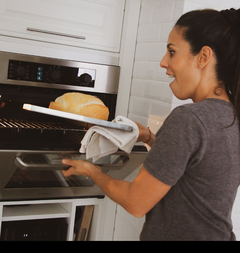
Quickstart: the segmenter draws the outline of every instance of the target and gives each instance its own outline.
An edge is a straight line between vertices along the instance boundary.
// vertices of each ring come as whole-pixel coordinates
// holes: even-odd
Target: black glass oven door
[[[70,167],[62,165],[62,159],[67,158],[77,160],[86,160],[86,155],[78,153],[74,154],[48,153],[28,152],[26,153],[21,153],[17,154],[14,163],[17,168],[11,178],[6,185],[5,188],[34,188],[65,187],[92,187],[94,183],[91,178],[84,176],[73,176],[66,178],[63,176],[62,171],[67,169]],[[125,166],[129,161],[129,156],[125,154],[121,153],[122,154],[113,154],[103,158],[99,159],[95,164],[101,167],[101,168],[105,174],[110,170],[119,170]]]

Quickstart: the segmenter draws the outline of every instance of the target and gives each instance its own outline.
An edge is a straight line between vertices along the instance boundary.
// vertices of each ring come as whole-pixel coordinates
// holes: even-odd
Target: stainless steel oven
[[[110,66],[25,55],[0,52],[0,201],[11,200],[62,198],[103,197],[103,193],[91,179],[83,176],[73,176],[65,179],[60,170],[65,169],[61,162],[62,158],[81,159],[86,159],[84,154],[79,154],[80,143],[89,126],[85,124],[77,124],[68,120],[23,110],[23,104],[27,103],[46,107],[59,96],[67,92],[80,92],[96,96],[102,100],[109,109],[110,113],[109,120],[113,119],[115,115],[120,68],[116,66]],[[135,146],[130,156],[121,151],[98,160],[96,164],[100,165],[105,173],[119,179],[123,179],[141,165],[146,155],[145,147]]]

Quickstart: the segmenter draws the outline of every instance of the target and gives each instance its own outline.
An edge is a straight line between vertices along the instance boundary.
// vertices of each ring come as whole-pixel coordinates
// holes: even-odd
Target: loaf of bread
[[[103,120],[108,120],[109,114],[109,109],[104,104],[101,100],[93,96],[80,93],[67,93],[55,99],[55,102],[51,102],[49,106],[50,109],[53,109],[85,116]]]

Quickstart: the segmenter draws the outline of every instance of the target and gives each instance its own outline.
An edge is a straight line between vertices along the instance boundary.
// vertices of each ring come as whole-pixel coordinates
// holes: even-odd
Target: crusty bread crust
[[[104,104],[101,100],[93,96],[80,93],[67,93],[62,96],[56,99],[55,102],[51,102],[49,106],[50,109],[53,109],[63,111],[80,115],[95,118],[97,119],[108,120],[109,114],[109,109]]]

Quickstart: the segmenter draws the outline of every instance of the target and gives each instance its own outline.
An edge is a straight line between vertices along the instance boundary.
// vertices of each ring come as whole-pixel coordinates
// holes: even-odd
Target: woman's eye
[[[170,56],[172,57],[174,55],[175,51],[173,50],[169,50]]]

